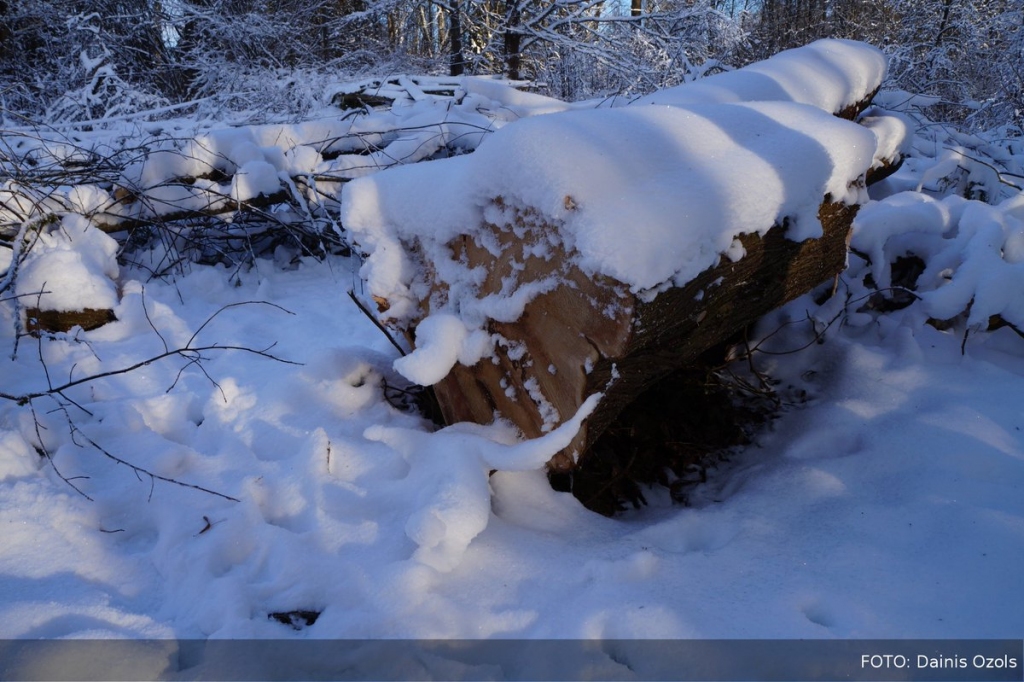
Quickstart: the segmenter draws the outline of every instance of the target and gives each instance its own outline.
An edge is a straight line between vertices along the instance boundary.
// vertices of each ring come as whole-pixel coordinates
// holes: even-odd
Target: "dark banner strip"
[[[285,640],[0,640],[0,679],[9,681],[176,680],[272,681],[367,680],[626,680],[732,682],[751,680],[800,682],[814,680],[991,682],[1024,679],[1024,640],[325,640],[297,639]]]

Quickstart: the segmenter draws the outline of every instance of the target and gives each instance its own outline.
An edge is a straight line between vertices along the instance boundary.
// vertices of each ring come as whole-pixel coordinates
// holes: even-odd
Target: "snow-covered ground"
[[[691,507],[673,506],[666,491],[650,491],[648,507],[605,519],[551,488],[539,464],[571,434],[572,423],[547,435],[543,444],[519,443],[508,427],[458,425],[440,430],[402,406],[405,381],[391,366],[399,354],[345,293],[361,286],[357,261],[336,256],[288,263],[263,260],[247,271],[193,264],[175,278],[151,279],[145,268],[121,267],[116,321],[93,331],[19,342],[15,359],[13,307],[0,303],[0,392],[18,396],[167,355],[138,369],[79,384],[26,405],[0,399],[0,638],[275,639],[1019,638],[1024,631],[1024,341],[1009,325],[991,332],[980,329],[994,314],[1024,330],[1024,196],[1017,187],[1024,151],[1011,130],[984,140],[922,126],[905,168],[876,188],[857,225],[853,248],[875,262],[853,255],[834,297],[819,307],[806,295],[760,322],[758,334],[771,337],[753,359],[791,404],[753,445],[732,454],[691,497]],[[887,262],[910,250],[928,262],[911,306],[885,314],[868,309],[867,273],[883,288],[889,285]],[[983,188],[987,202],[942,197]],[[942,332],[926,320],[952,318],[971,310]],[[169,351],[204,347],[202,359]],[[438,678],[460,674],[436,661]],[[292,613],[292,626],[270,615]],[[319,614],[308,625],[298,611]]]

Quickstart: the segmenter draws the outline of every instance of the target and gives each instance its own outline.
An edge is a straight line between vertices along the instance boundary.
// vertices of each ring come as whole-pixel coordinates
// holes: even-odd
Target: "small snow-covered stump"
[[[38,235],[30,240],[30,246],[19,264],[15,289],[23,305],[26,330],[33,333],[46,332],[66,332],[77,326],[85,330],[95,329],[116,319],[113,311],[119,300],[116,282],[118,274],[117,254],[119,246],[115,240],[94,226],[83,215],[69,214],[60,220],[41,227]]]
[[[549,459],[550,472],[572,472],[610,422],[643,391],[773,309],[836,275],[845,267],[848,236],[857,207],[865,198],[865,174],[894,157],[898,125],[861,126],[832,114],[852,118],[867,105],[884,75],[884,60],[874,47],[843,41],[822,41],[754,66],[704,81],[695,96],[683,86],[625,107],[560,113],[520,121],[494,134],[471,156],[387,171],[349,184],[343,198],[343,221],[367,256],[362,271],[384,323],[403,333],[415,351],[395,362],[397,370],[420,385],[433,385],[446,422],[509,420],[528,438],[540,437],[594,403],[588,397],[602,395],[569,445]],[[755,101],[764,94],[783,101]]]

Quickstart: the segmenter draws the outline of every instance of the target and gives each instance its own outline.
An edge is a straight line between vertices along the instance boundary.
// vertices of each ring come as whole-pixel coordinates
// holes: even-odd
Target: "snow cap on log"
[[[115,282],[120,272],[116,258],[119,248],[115,240],[95,227],[83,216],[69,213],[60,221],[40,230],[37,240],[24,256],[18,270],[15,292],[27,305],[43,311],[62,311],[110,310],[116,307],[119,299]],[[84,194],[93,188],[78,188]]]
[[[884,54],[875,47],[861,42],[836,39],[822,39],[803,47],[784,51],[766,60],[735,70],[657,92],[639,99],[633,104],[654,104],[680,106],[701,103],[718,103],[764,101],[781,101],[808,104],[837,115],[870,97],[879,87],[885,76],[887,66]]]
[[[361,273],[375,298],[388,302],[384,317],[400,328],[417,319],[434,281],[447,285],[450,310],[472,331],[490,320],[515,321],[531,298],[558,284],[553,278],[505,287],[479,299],[475,290],[485,273],[468,269],[454,257],[449,243],[462,235],[479,234],[485,223],[512,227],[505,211],[527,209],[560,228],[532,247],[541,258],[564,250],[586,274],[611,277],[642,297],[685,283],[717,263],[723,254],[739,258],[734,242],[740,234],[762,234],[788,217],[791,239],[801,240],[821,235],[817,213],[823,196],[856,204],[864,190],[855,184],[872,163],[877,138],[867,129],[806,105],[767,102],[666,107],[645,106],[561,113],[523,120],[499,130],[472,155],[390,170],[352,182],[344,189],[342,221],[368,256]],[[425,264],[429,264],[431,283],[425,277]]]

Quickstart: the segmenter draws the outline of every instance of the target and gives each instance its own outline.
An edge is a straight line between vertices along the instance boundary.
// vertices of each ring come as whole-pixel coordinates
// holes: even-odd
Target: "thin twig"
[[[279,305],[265,301],[244,301],[225,305],[208,317],[199,327],[190,338],[185,348],[190,348],[195,339],[203,330],[207,326],[217,317],[222,313],[229,309],[249,305],[266,305],[277,309],[290,315],[295,315],[295,313]],[[293,364],[302,364],[300,363],[290,363]]]
[[[69,478],[64,475],[57,466],[50,452],[46,448],[41,433],[41,429],[45,430],[45,426],[42,426],[33,406],[30,405],[31,412],[38,444],[33,447],[38,455],[45,458],[49,463],[58,477],[66,484],[89,501],[95,501],[77,486],[72,480],[85,479],[89,478],[85,476],[81,476]]]
[[[86,441],[94,448],[117,463],[128,467],[138,476],[142,474],[150,477],[151,482],[154,480],[159,480],[186,488],[190,488],[234,502],[239,502],[240,500],[231,496],[200,486],[157,474],[143,467],[131,463],[112,454],[93,440],[79,430],[79,432]],[[150,496],[153,494],[151,488]]]
[[[150,327],[161,341],[165,352],[169,352],[169,347],[164,337],[154,324],[149,314],[147,304],[146,306],[145,291],[144,286],[141,290],[141,303],[145,318]]]
[[[174,356],[181,356],[191,360],[190,354],[200,353],[204,351],[241,351],[286,364],[301,366],[303,363],[282,358],[263,351],[242,346],[216,345],[181,348],[162,353],[124,368],[102,372],[79,379],[67,382],[59,386],[51,387],[47,390],[15,395],[0,391],[0,398],[12,401],[23,405],[37,398],[53,394],[58,394],[72,387],[92,382],[103,378],[125,374],[149,365],[166,358]]]
[[[301,366],[303,363],[279,357],[269,352],[277,343],[271,344],[262,350],[245,346],[216,344],[201,346],[191,346],[197,336],[210,322],[227,309],[240,306],[258,304],[270,306],[292,315],[296,314],[278,305],[263,301],[247,301],[225,305],[203,322],[189,340],[185,347],[169,350],[123,368],[101,372],[78,379],[71,379],[60,385],[54,387],[42,356],[41,346],[39,351],[47,382],[47,389],[18,395],[0,391],[0,399],[10,400],[22,405],[26,404],[37,398],[49,395],[60,394],[70,388],[95,381],[103,378],[125,374],[163,359],[174,356],[179,356],[188,360],[190,364],[196,364],[201,367],[200,361],[204,351],[241,351],[286,364]],[[207,377],[216,386],[216,382],[203,370]],[[178,382],[177,377],[172,387]]]
[[[1003,179],[1004,175],[1015,177],[1020,177],[1024,178],[1024,176],[1000,170],[990,163],[974,157],[966,153],[960,149],[944,145],[944,149],[955,153],[971,161],[987,167],[995,173],[999,182],[1020,191],[1024,188],[1014,183]]]
[[[408,353],[400,346],[387,329],[363,304],[356,296],[353,290],[349,290],[348,294],[359,309],[385,336],[403,357]]]

